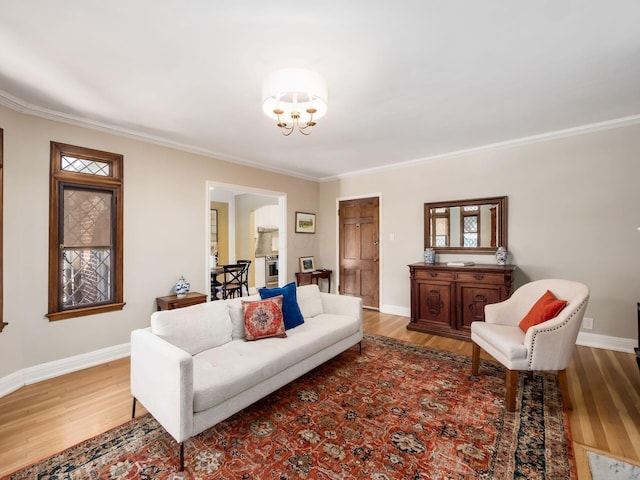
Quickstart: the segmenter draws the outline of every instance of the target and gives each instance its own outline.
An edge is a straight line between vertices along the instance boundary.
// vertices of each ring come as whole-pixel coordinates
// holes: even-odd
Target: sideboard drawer
[[[415,270],[415,278],[419,280],[454,280],[454,272],[447,271],[429,270]]]
[[[472,282],[476,283],[478,282],[496,284],[500,284],[504,283],[504,275],[502,274],[489,273],[475,272],[458,272],[457,275],[457,280],[461,282]]]

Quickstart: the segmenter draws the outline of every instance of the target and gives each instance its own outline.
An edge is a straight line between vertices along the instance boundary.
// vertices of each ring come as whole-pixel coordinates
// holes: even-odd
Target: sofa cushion
[[[193,367],[194,389],[194,412],[204,411],[276,375],[291,366],[304,361],[311,356],[358,332],[360,327],[359,319],[351,316],[324,314],[307,321],[303,324],[287,331],[287,339],[270,338],[255,342],[247,342],[236,340],[217,348],[204,351],[194,357]]]
[[[519,326],[525,333],[531,327],[549,320],[557,316],[566,305],[568,301],[557,299],[551,291],[547,290],[538,300],[520,322]]]
[[[283,312],[285,328],[287,330],[295,327],[303,323],[304,319],[299,307],[296,294],[296,285],[292,282],[283,287],[267,289],[263,288],[259,290],[259,294],[262,299],[265,299],[281,295],[283,296],[282,310]]]
[[[151,317],[151,328],[152,332],[170,343],[194,355],[205,350],[222,345],[232,340],[232,327],[227,303],[215,301],[178,309],[154,312]]]
[[[482,347],[488,346],[500,353],[510,361],[526,360],[528,353],[528,349],[524,344],[525,338],[525,334],[518,326],[508,325],[494,324],[482,322],[473,322],[471,326],[472,332],[472,338]]]
[[[317,284],[312,284],[303,286],[297,288],[297,296],[298,304],[302,314],[305,319],[317,316],[325,312],[324,310],[319,288]]]
[[[244,315],[245,336],[246,340],[250,341],[272,337],[286,337],[282,308],[283,297],[280,295],[275,297],[263,300],[253,301],[242,301],[242,307]]]
[[[237,298],[235,299],[227,300],[226,303],[228,303],[229,308],[229,312],[232,325],[232,339],[243,339],[245,335],[244,328],[244,314],[242,309],[241,298]]]

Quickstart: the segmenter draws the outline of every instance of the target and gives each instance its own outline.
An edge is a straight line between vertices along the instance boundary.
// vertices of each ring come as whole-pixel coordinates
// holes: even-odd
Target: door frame
[[[335,274],[336,282],[336,291],[339,292],[340,280],[340,225],[339,210],[340,202],[343,201],[370,198],[378,198],[378,236],[379,242],[378,249],[379,253],[378,264],[378,310],[381,311],[384,286],[381,280],[384,264],[384,253],[382,247],[384,243],[381,234],[383,222],[382,207],[382,203],[383,199],[382,192],[354,195],[348,196],[336,197],[335,212],[335,230],[336,234],[335,245],[335,260],[336,270]]]
[[[211,190],[216,189],[275,197],[278,197],[278,205],[280,216],[279,232],[278,241],[279,255],[278,259],[279,265],[279,275],[278,282],[279,286],[283,286],[286,282],[287,278],[287,239],[288,235],[287,230],[287,193],[256,188],[243,185],[219,182],[208,179],[205,183],[205,209],[204,213],[206,226],[205,231],[204,245],[205,259],[205,283],[210,293],[211,285],[210,262],[210,241],[211,237],[210,216],[210,202]],[[233,245],[233,249],[229,249],[230,259],[233,252],[233,258],[235,258],[235,239]],[[235,226],[233,232],[230,236],[235,236]],[[229,214],[231,217],[231,208]]]

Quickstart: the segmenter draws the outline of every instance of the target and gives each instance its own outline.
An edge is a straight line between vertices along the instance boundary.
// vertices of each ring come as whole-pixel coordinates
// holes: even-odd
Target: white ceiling
[[[640,2],[636,0],[395,0],[330,0],[317,2],[248,0],[234,2],[214,0],[0,0],[0,102],[28,113],[90,124],[217,157],[308,178],[325,179],[348,173],[445,155],[450,153],[603,122],[640,122]],[[313,69],[325,77],[329,86],[329,109],[308,138],[297,133],[285,138],[261,110],[261,81],[274,69],[293,66]]]

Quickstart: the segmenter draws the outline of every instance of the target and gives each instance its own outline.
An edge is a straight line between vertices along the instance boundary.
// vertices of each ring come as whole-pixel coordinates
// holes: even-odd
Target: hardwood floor
[[[126,358],[24,387],[0,399],[0,477],[130,420],[131,398],[129,390],[129,360]],[[575,408],[569,412],[570,424],[580,480],[590,479],[584,446],[640,465],[640,374],[632,354],[628,354],[577,346],[568,371],[569,386]],[[364,332],[387,336],[431,347],[471,355],[471,343],[406,330],[407,318],[364,310]],[[138,403],[137,415],[144,414],[144,408]]]

